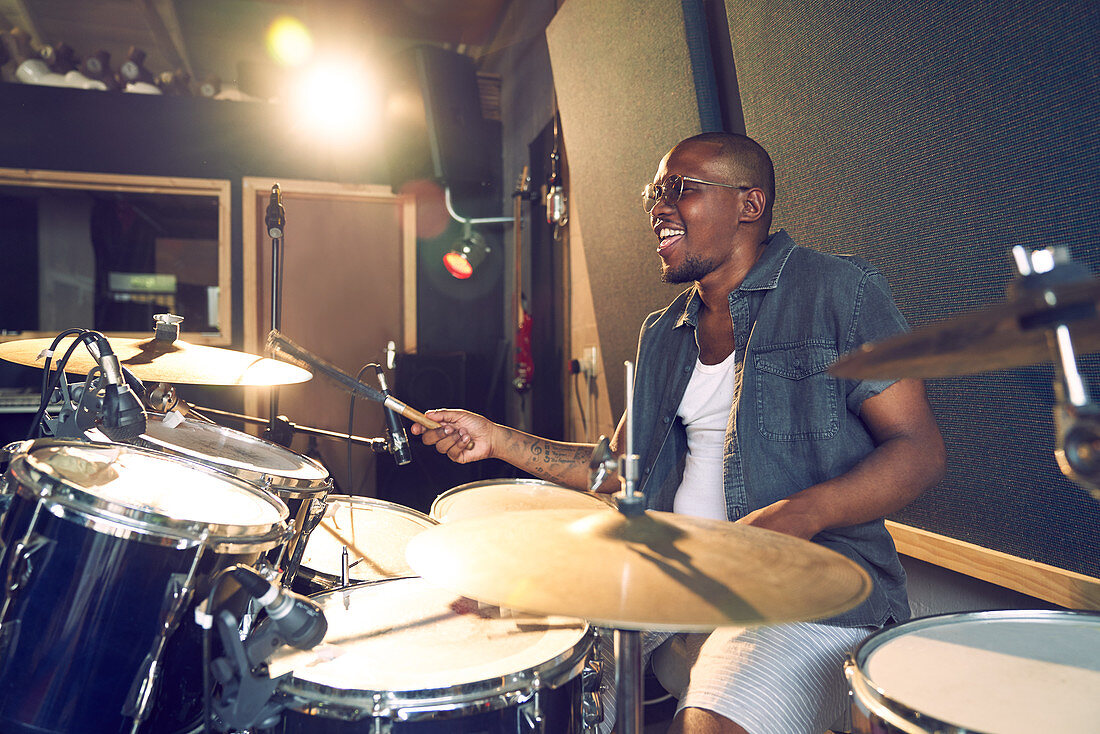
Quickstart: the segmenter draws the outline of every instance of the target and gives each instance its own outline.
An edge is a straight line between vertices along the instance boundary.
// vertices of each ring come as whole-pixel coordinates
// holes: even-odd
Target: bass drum
[[[259,555],[285,541],[288,533],[288,510],[281,501],[247,483],[201,465],[129,445],[40,440],[27,445],[12,458],[6,477],[12,503],[0,524],[0,567],[6,582],[0,594],[0,731],[8,733],[79,732],[90,734],[130,731],[138,712],[144,711],[146,731],[162,734],[191,729],[202,717],[202,634],[193,621],[194,607],[211,592],[213,576],[232,563],[253,563]],[[221,593],[214,602],[240,617],[248,597]],[[150,684],[155,684],[156,695],[144,703]]]
[[[513,734],[540,731],[566,734],[581,731],[581,672],[593,641],[583,620],[514,614],[432,587],[419,578],[385,580],[313,596],[322,606],[330,627],[322,644],[310,651],[276,653],[269,666],[272,677],[289,672],[278,687],[289,708],[284,713],[285,734],[363,733],[386,731],[395,734]]]
[[[474,482],[458,486],[439,495],[430,507],[430,515],[441,523],[468,518],[479,517],[502,512],[547,509],[607,510],[613,507],[611,495],[577,490],[536,479],[493,479]]]
[[[1057,611],[997,611],[942,615],[918,619],[873,633],[846,660],[845,671],[852,693],[853,730],[859,734],[1033,734],[1038,731],[1065,734],[1093,734],[1100,730],[1100,613]]]
[[[331,494],[327,499],[324,515],[308,539],[295,582],[296,589],[304,594],[325,591],[341,586],[343,547],[348,548],[349,582],[358,583],[416,575],[405,559],[405,550],[410,538],[439,523],[430,517],[413,509],[378,499]]]

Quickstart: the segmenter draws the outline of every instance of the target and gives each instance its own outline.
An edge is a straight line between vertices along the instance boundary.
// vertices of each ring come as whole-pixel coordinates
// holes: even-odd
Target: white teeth
[[[683,234],[684,230],[681,229],[663,228],[658,232],[658,237],[662,239],[668,237]]]

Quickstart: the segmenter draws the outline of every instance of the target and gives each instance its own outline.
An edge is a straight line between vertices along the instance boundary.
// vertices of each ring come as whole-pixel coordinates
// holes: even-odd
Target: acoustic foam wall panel
[[[1100,269],[1096,191],[1100,182],[1100,6],[1093,2],[981,2],[929,3],[725,0],[747,131],[770,149],[778,169],[776,227],[787,227],[801,244],[832,252],[855,252],[877,264],[888,275],[901,309],[915,327],[1001,301],[1013,270],[1007,253],[1011,246],[1065,245],[1095,273]],[[1059,474],[1054,458],[1052,367],[1033,366],[973,376],[928,381],[928,390],[950,448],[947,479],[895,518],[910,525],[1093,576],[1100,576],[1100,504]],[[1100,371],[1096,357],[1089,357],[1085,371],[1097,399],[1100,395]]]
[[[665,306],[683,287],[661,284],[655,236],[640,203],[640,191],[651,179],[662,156],[676,141],[701,131],[680,3],[663,0],[570,0],[562,6],[546,30],[564,137],[568,148],[571,180],[571,215],[582,224],[583,240],[612,409],[617,419],[623,409],[623,361],[634,359],[639,326],[648,313]]]

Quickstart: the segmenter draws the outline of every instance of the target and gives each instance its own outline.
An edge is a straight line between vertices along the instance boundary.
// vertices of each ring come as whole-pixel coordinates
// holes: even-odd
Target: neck
[[[720,266],[695,283],[706,310],[728,310],[728,295],[739,287],[761,255],[765,247],[766,238],[749,245],[735,248],[735,253],[741,253],[741,256],[732,257]]]

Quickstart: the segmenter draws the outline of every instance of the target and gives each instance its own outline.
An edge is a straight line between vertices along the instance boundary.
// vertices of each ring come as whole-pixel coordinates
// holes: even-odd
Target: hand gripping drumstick
[[[338,384],[353,395],[380,403],[410,420],[430,429],[440,428],[441,424],[433,420],[394,397],[385,395],[380,391],[356,380],[330,363],[293,342],[274,328],[268,335],[267,348],[272,354],[279,352],[303,368],[318,371]],[[472,449],[474,444],[470,440],[465,449]]]

